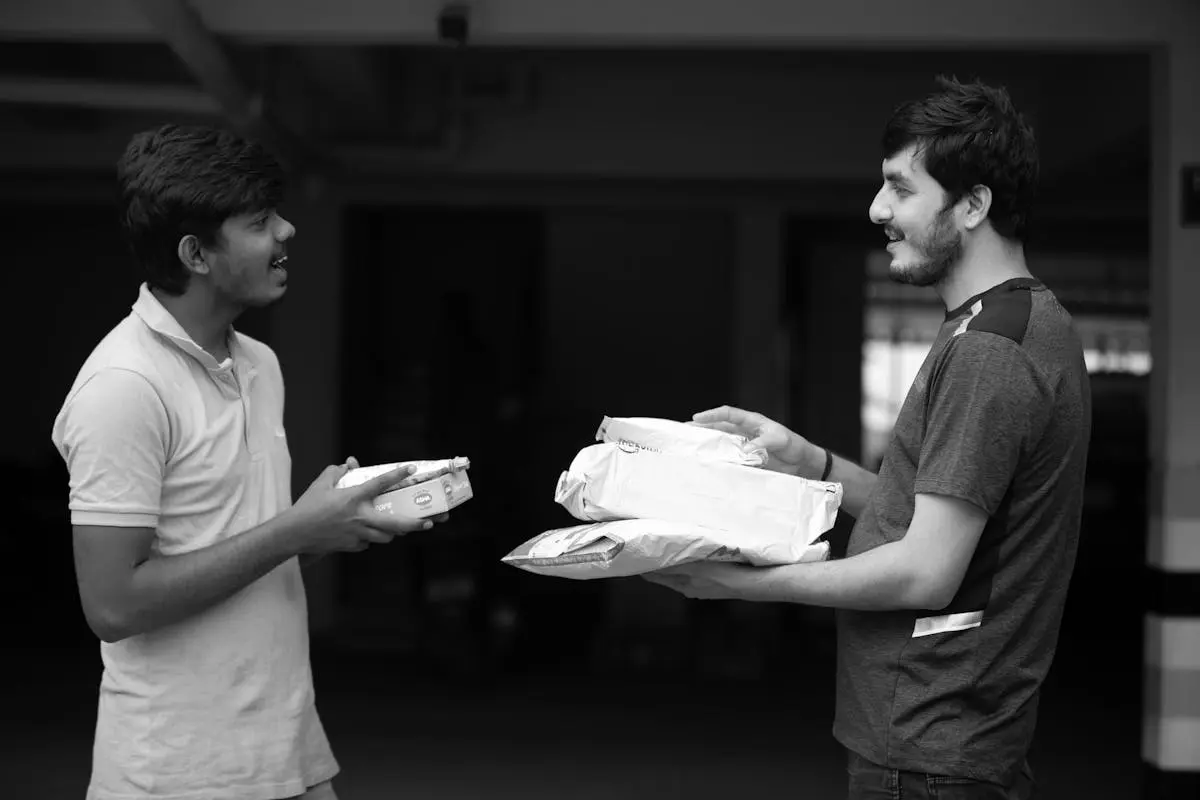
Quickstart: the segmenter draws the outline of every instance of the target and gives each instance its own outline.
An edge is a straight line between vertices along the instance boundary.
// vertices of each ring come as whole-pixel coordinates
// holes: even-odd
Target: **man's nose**
[[[869,209],[869,216],[872,222],[876,224],[883,224],[891,220],[892,214],[889,204],[885,202],[883,195],[883,190],[881,189],[874,198]]]
[[[285,241],[293,237],[296,233],[296,229],[287,219],[279,216],[280,224],[276,233],[277,240],[281,242]]]

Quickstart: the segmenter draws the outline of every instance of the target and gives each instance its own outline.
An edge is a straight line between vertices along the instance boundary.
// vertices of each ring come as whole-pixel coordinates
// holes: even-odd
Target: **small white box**
[[[413,473],[404,478],[423,482],[448,472],[458,472],[470,468],[470,460],[465,457],[456,457],[451,459],[393,462],[351,469],[336,482],[336,488],[346,488],[358,485],[398,468],[408,466],[414,469]]]
[[[405,517],[426,518],[446,513],[470,499],[474,495],[466,470],[447,473],[417,484],[383,493],[374,499],[374,506],[379,511]]]

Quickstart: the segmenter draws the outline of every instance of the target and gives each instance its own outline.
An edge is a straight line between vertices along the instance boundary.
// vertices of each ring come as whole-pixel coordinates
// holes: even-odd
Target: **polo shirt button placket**
[[[235,367],[231,366],[228,371],[224,373],[224,377],[238,399],[241,405],[243,413],[242,426],[244,443],[252,458],[254,454],[250,436],[250,414],[248,393],[243,386],[243,381],[239,380]]]
[[[246,444],[252,459],[257,457],[258,453],[257,441],[250,436],[252,431],[251,416],[250,382],[246,376],[239,382],[241,386],[240,397],[244,414],[243,427]]]

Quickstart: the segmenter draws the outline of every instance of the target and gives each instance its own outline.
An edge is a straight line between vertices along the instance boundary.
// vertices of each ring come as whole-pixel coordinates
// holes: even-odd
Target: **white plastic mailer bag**
[[[804,549],[834,525],[842,497],[842,484],[810,480],[763,469],[719,462],[707,462],[608,443],[584,447],[560,478],[554,499],[582,522],[640,518],[682,523],[738,533],[751,552],[759,552],[764,563],[787,563],[797,560]]]
[[[766,465],[768,455],[766,449],[751,444],[746,437],[699,426],[671,420],[645,417],[616,418],[604,416],[595,437],[597,441],[707,461],[720,461],[754,467]]]
[[[828,542],[822,541],[800,548],[796,558],[789,561],[776,561],[782,552],[779,548],[764,547],[761,537],[713,529],[693,524],[650,519],[628,519],[549,530],[522,544],[502,559],[505,563],[538,574],[574,579],[610,578],[637,575],[676,565],[703,560],[716,560],[766,566],[788,563],[826,560],[829,552]]]

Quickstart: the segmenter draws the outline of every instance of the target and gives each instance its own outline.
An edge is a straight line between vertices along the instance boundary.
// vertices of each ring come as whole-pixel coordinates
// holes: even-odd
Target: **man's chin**
[[[889,266],[889,278],[894,282],[919,287],[928,287],[936,285],[945,272],[930,268],[927,264],[898,263],[894,260]]]
[[[284,282],[276,285],[261,294],[253,296],[246,304],[249,308],[263,308],[272,305],[281,299],[285,294],[287,290],[287,284]]]
[[[915,266],[908,264],[899,264],[893,261],[889,268],[889,277],[893,282],[906,285],[919,286],[928,285],[923,282],[924,275],[919,266]]]

